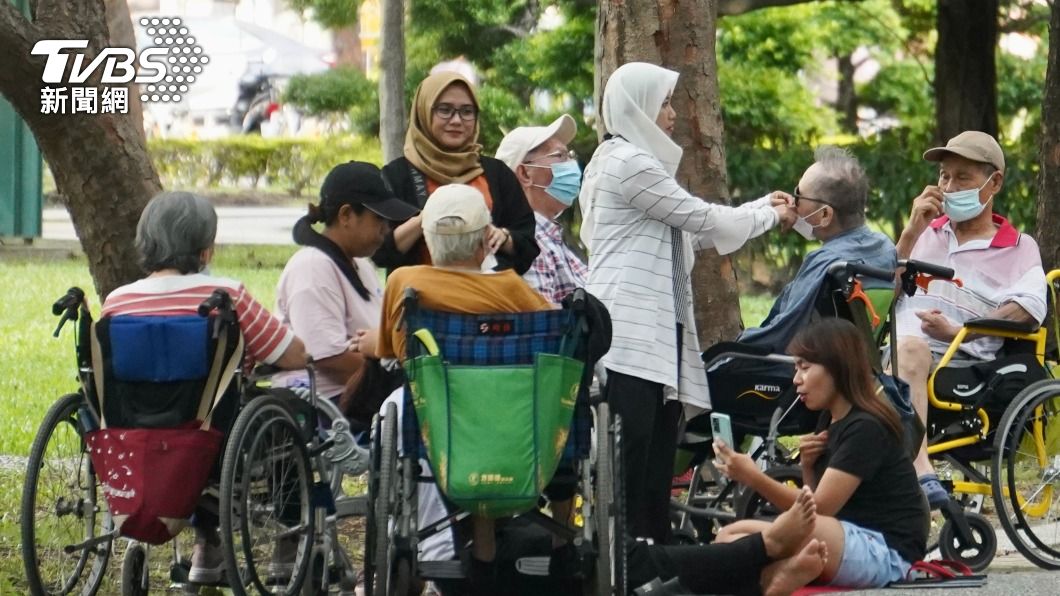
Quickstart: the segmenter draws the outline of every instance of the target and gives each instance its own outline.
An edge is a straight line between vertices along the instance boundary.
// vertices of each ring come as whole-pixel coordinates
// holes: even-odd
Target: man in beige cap
[[[1038,246],[1032,238],[1017,231],[1005,218],[994,212],[995,197],[1001,190],[1005,172],[1005,160],[1001,147],[990,134],[968,130],[949,140],[946,146],[927,150],[923,159],[940,163],[938,185],[930,185],[914,200],[910,219],[896,246],[899,259],[913,259],[953,268],[963,287],[942,281],[931,282],[926,292],[918,292],[912,297],[902,296],[896,308],[899,377],[910,384],[914,407],[926,424],[928,376],[965,321],[978,316],[1041,323],[1046,315],[1046,283]],[[948,498],[928,458],[925,441],[914,463],[924,492],[933,508],[943,505]],[[1000,338],[981,338],[963,343],[959,354],[966,359],[992,360],[1001,344]]]
[[[564,114],[547,126],[519,127],[508,133],[501,142],[495,157],[506,163],[516,175],[535,214],[536,223],[535,238],[541,251],[523,278],[553,304],[558,304],[575,289],[584,286],[588,272],[586,265],[564,241],[562,228],[555,220],[578,196],[581,180],[581,171],[573,154],[567,147],[576,134],[576,122],[571,116]]]
[[[488,234],[491,217],[481,192],[463,183],[441,186],[430,195],[421,213],[423,234],[433,264],[401,267],[390,273],[384,292],[382,320],[379,330],[359,332],[350,349],[383,358],[405,359],[406,330],[401,326],[405,288],[415,288],[422,307],[432,310],[465,314],[520,312],[547,310],[553,307],[512,269],[482,271],[482,263],[490,252]],[[493,519],[472,515],[471,594],[500,594],[496,584],[494,562],[496,551]],[[429,479],[419,489],[418,514],[421,529],[449,515],[435,486]],[[453,540],[447,532],[439,532],[418,543],[420,560],[444,560],[456,556]],[[400,390],[387,399],[402,407]]]

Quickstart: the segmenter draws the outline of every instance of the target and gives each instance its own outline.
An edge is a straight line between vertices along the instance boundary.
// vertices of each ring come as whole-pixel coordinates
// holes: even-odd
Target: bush
[[[153,139],[149,141],[149,150],[164,187],[171,188],[203,189],[221,186],[251,186],[257,189],[264,180],[266,186],[281,189],[294,195],[313,194],[329,170],[337,164],[352,160],[380,163],[382,158],[378,140],[344,136],[315,139],[267,139],[257,136],[234,136],[217,140]]]
[[[351,67],[339,67],[322,73],[309,75],[298,75],[291,78],[285,89],[283,100],[311,116],[324,117],[337,117],[346,116],[353,131],[366,135],[377,136],[379,131],[379,103],[376,83],[370,80],[359,69]]]

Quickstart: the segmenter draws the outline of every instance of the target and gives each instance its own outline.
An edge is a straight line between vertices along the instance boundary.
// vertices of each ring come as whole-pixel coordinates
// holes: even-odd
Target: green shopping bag
[[[504,365],[476,366],[448,364],[440,354],[413,357],[404,363],[422,436],[440,491],[457,506],[472,513],[489,517],[501,517],[525,512],[535,506],[540,494],[555,472],[567,440],[584,365],[580,361],[559,355],[542,353],[535,355],[533,365]]]

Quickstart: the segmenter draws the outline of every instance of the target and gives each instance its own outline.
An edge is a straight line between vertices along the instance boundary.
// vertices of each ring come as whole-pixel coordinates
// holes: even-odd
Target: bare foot
[[[813,532],[816,516],[816,507],[810,487],[803,487],[791,508],[779,515],[773,523],[763,531],[763,540],[765,544],[766,553],[772,560],[778,560],[790,557],[795,554]]]
[[[764,590],[765,596],[784,595],[790,595],[796,590],[806,585],[821,575],[828,558],[827,547],[823,541],[812,539],[807,544],[798,554],[776,564],[776,568],[769,578]]]

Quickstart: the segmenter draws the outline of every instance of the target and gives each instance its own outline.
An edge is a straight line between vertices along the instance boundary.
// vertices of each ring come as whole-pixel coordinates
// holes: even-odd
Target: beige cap
[[[527,127],[518,127],[509,132],[502,140],[495,155],[496,158],[506,163],[510,169],[514,170],[519,164],[523,163],[527,154],[554,136],[565,145],[570,143],[576,134],[577,126],[575,120],[567,114],[563,114],[547,126]]]
[[[974,161],[991,164],[1004,174],[1005,168],[1005,163],[1003,151],[994,137],[986,133],[978,131],[965,131],[950,139],[945,147],[938,147],[927,150],[923,155],[924,160],[939,162],[948,154],[955,154]]]
[[[440,187],[430,195],[422,211],[422,226],[425,232],[443,235],[454,235],[467,233],[484,229],[491,221],[491,216],[482,193],[473,187],[463,184],[448,184]],[[448,223],[439,227],[439,220],[444,218],[459,218],[460,222]]]

